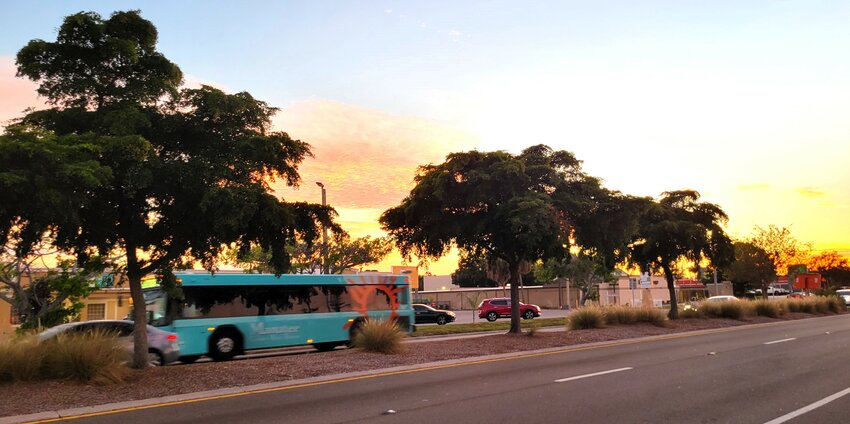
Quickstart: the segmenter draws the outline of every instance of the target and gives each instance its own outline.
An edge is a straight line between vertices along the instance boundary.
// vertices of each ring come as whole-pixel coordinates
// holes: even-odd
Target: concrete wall
[[[465,310],[476,309],[479,303],[485,299],[489,298],[510,296],[510,288],[467,288],[469,289],[446,290],[435,290],[421,291],[414,295],[415,298],[427,298],[433,303],[455,310]],[[577,306],[580,293],[579,289],[553,286],[537,287],[528,287],[520,289],[520,301],[535,304],[545,309],[556,309],[569,304],[572,308]]]

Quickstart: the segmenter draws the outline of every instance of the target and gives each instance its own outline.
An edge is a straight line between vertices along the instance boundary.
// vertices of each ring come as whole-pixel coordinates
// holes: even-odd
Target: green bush
[[[385,320],[368,319],[361,324],[355,334],[352,341],[353,346],[360,348],[366,351],[388,354],[393,354],[400,353],[403,349],[402,341],[405,334],[394,322]]]
[[[754,311],[757,316],[763,316],[772,318],[776,318],[784,314],[784,309],[781,307],[780,302],[761,299],[761,300],[752,301],[752,306]]]
[[[571,330],[602,328],[606,319],[604,313],[599,307],[581,307],[570,313],[567,318],[567,328]]]

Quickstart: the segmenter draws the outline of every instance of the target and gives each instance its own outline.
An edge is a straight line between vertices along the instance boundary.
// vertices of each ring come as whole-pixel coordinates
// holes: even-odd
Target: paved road
[[[640,423],[847,423],[850,410],[850,315],[784,322],[767,326],[734,328],[701,335],[676,335],[653,341],[625,341],[607,347],[571,349],[540,355],[462,365],[291,388],[285,390],[182,404],[93,417],[74,421],[88,423],[196,423],[200,422],[395,423]],[[802,414],[791,419],[788,414]]]

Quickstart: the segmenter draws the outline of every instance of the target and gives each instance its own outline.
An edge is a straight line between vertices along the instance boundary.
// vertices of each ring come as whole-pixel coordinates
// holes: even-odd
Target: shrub
[[[780,306],[780,302],[771,301],[762,299],[763,300],[757,300],[752,302],[752,306],[754,311],[757,316],[764,316],[772,318],[776,318],[784,314],[783,310]]]
[[[567,320],[567,325],[568,329],[573,330],[598,328],[602,328],[605,321],[605,317],[601,308],[595,307],[583,307],[577,309],[568,315]]]
[[[403,349],[402,341],[404,337],[404,333],[394,322],[386,320],[368,319],[361,324],[352,341],[353,346],[358,347],[366,351],[388,354],[393,354],[400,353]]]
[[[798,313],[803,312],[804,307],[803,300],[797,299],[788,299],[783,302],[787,308],[789,312]]]
[[[47,378],[65,378],[85,382],[100,384],[114,383],[123,381],[129,374],[129,369],[127,365],[130,359],[128,352],[120,346],[114,335],[103,332],[97,331],[92,333],[74,334],[61,334],[40,344],[47,350],[43,360],[43,376]]]
[[[533,325],[528,327],[525,333],[526,336],[531,337],[537,337],[541,335],[541,332],[539,331],[540,327],[535,325]]]

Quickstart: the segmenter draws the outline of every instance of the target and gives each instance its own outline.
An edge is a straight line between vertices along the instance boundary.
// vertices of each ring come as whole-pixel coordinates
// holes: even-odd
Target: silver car
[[[61,334],[83,333],[97,331],[115,333],[121,346],[131,354],[134,348],[133,337],[134,321],[124,320],[99,320],[97,321],[88,321],[63,324],[53,327],[39,334],[39,341],[47,340]],[[147,325],[148,355],[150,364],[155,366],[164,365],[175,361],[179,358],[178,336],[174,333],[169,332]]]

